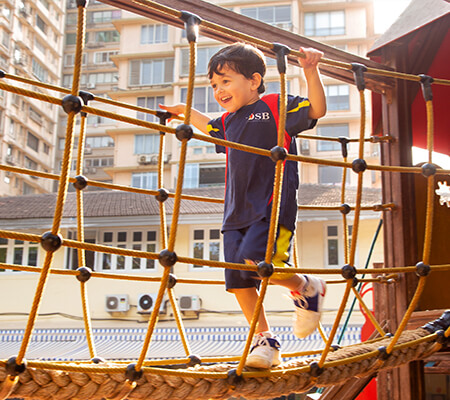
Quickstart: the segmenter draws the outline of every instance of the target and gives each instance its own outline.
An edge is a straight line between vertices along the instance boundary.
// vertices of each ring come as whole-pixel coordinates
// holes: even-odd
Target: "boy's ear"
[[[253,74],[251,79],[252,83],[252,89],[253,87],[256,91],[258,89],[261,83],[262,79],[262,77],[260,73],[256,72],[254,73]]]

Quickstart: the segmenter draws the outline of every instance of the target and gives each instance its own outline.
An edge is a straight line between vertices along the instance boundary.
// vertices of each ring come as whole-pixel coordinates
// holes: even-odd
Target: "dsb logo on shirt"
[[[270,118],[270,113],[268,112],[263,112],[261,113],[252,113],[247,119],[248,121],[261,120],[269,120]]]

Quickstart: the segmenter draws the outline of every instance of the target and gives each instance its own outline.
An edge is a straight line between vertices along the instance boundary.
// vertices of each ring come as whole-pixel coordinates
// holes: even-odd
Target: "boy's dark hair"
[[[208,76],[210,80],[214,74],[223,75],[223,73],[219,72],[225,65],[234,71],[245,76],[249,80],[256,71],[263,78],[266,72],[266,67],[264,55],[260,50],[255,47],[248,44],[240,43],[235,43],[220,50],[215,54],[211,58],[208,65]],[[258,93],[264,93],[265,89],[263,80],[261,78],[261,83],[258,89]]]

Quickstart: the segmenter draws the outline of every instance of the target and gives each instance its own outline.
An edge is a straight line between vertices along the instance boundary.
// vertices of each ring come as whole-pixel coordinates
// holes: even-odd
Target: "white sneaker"
[[[267,337],[266,335],[272,335],[269,333],[259,333],[254,336],[252,346],[250,353],[247,358],[245,366],[256,368],[268,369],[281,363],[280,352],[281,345],[276,337]]]
[[[310,275],[304,275],[306,281],[304,289],[302,293],[296,292],[291,292],[291,295],[294,302],[295,308],[293,327],[294,333],[297,337],[304,338],[312,334],[319,325],[324,297],[326,292],[326,284],[324,280]]]

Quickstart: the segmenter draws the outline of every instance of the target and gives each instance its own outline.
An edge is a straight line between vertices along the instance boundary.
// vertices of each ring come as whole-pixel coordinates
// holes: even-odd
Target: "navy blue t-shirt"
[[[275,164],[269,157],[221,146],[216,144],[216,152],[227,152],[225,203],[222,231],[239,229],[247,227],[264,218],[270,219],[275,171]],[[209,122],[208,131],[211,136],[242,144],[269,150],[277,145],[277,122],[275,117],[266,102],[260,99],[255,103],[245,106],[233,113],[228,113]],[[317,120],[308,119],[308,112],[310,104],[307,99],[296,96],[288,96],[286,124],[285,146],[290,154],[297,154],[295,136],[302,131],[313,128]],[[297,162],[286,160],[285,164],[279,222],[291,231],[295,231],[295,226],[297,214],[297,192],[299,179],[298,174]],[[262,98],[278,105],[278,94],[270,94]]]

